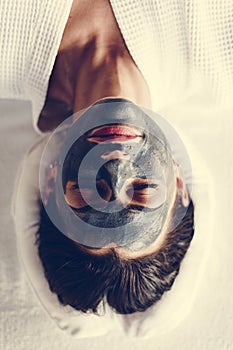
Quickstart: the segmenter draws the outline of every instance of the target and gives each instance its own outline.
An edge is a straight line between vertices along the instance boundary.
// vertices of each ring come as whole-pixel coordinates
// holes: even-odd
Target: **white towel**
[[[79,338],[86,337],[92,337],[104,334],[111,330],[118,330],[129,336],[137,336],[146,338],[160,334],[166,333],[178,325],[189,312],[193,302],[197,288],[198,288],[210,246],[211,220],[213,216],[213,198],[212,181],[207,169],[201,161],[201,157],[188,142],[184,140],[190,154],[193,170],[193,198],[195,205],[195,234],[190,248],[182,264],[180,272],[173,286],[171,291],[167,292],[159,302],[143,313],[136,313],[132,315],[118,315],[107,306],[105,315],[100,317],[93,314],[86,315],[66,306],[61,306],[57,300],[56,295],[51,293],[43,274],[43,269],[37,253],[37,248],[35,244],[35,234],[39,225],[40,198],[38,180],[40,158],[48,136],[44,136],[32,147],[22,163],[15,190],[15,196],[13,202],[13,212],[17,237],[17,242],[20,259],[29,280],[37,296],[45,308],[60,328],[65,330],[70,334]]]

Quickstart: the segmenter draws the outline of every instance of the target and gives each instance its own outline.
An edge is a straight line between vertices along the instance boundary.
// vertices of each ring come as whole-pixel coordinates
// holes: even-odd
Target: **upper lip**
[[[89,133],[87,137],[88,140],[92,142],[98,142],[96,143],[105,142],[118,142],[139,141],[142,137],[143,136],[142,132],[133,126],[120,124],[116,124],[118,125],[106,125],[96,128]]]

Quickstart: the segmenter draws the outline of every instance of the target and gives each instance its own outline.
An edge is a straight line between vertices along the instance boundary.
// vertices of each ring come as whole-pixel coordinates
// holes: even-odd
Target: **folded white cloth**
[[[139,1],[111,0],[110,2],[116,19],[131,56],[147,81],[152,97],[154,109],[159,110],[174,103],[183,101],[189,96],[196,94],[208,98],[210,107],[232,105],[233,85],[233,31],[232,22],[233,4],[232,0],[207,1],[199,0],[149,0]],[[45,101],[49,80],[72,4],[72,0],[0,0],[0,40],[1,44],[0,57],[0,98],[28,99],[32,102],[33,122],[36,129],[39,115]]]
[[[93,314],[84,314],[75,310],[68,306],[65,307],[59,304],[56,296],[49,289],[38,254],[35,242],[35,234],[38,228],[40,217],[40,204],[39,181],[38,177],[40,160],[43,149],[47,141],[47,135],[36,142],[26,155],[19,171],[15,188],[12,208],[17,236],[17,243],[19,255],[25,271],[35,293],[48,313],[61,329],[78,338],[91,337],[105,334],[110,330],[117,329],[129,336],[137,336],[146,338],[168,332],[179,324],[189,312],[201,279],[202,273],[211,244],[212,222],[214,207],[214,202],[212,186],[212,180],[200,156],[187,140],[182,137],[191,159],[193,174],[193,183],[192,196],[195,206],[195,234],[189,250],[182,263],[181,268],[171,291],[165,293],[160,301],[143,313],[137,313],[130,315],[121,315],[117,314],[107,306],[103,316],[97,316]]]

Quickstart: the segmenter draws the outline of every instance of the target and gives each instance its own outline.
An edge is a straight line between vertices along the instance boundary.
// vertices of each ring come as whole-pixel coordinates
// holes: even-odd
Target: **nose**
[[[122,193],[122,189],[129,170],[128,168],[129,166],[128,162],[123,161],[119,159],[111,159],[104,164],[103,169],[102,176],[104,177],[108,184],[111,189],[111,198],[108,200],[111,202],[116,200],[121,202]],[[112,156],[114,155],[110,155],[110,157]]]
[[[129,154],[126,152],[122,150],[112,150],[114,151],[105,152],[101,157],[102,159],[107,160],[129,160],[130,158]]]

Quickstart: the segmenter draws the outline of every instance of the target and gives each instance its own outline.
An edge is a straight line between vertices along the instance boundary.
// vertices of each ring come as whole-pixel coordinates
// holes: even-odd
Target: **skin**
[[[122,97],[130,100],[138,105],[151,108],[151,101],[149,89],[140,71],[133,60],[126,46],[116,21],[112,10],[108,0],[74,0],[68,21],[63,36],[49,84],[45,106],[42,111],[39,120],[38,126],[43,131],[53,130],[67,117],[80,110],[88,107],[96,101],[108,97]]]
[[[176,191],[174,191],[172,197],[172,201],[171,201],[166,221],[165,222],[164,226],[160,234],[156,240],[151,244],[149,246],[145,246],[138,251],[133,249],[129,244],[126,249],[126,247],[119,247],[117,246],[113,243],[101,249],[94,249],[96,250],[85,248],[88,252],[100,255],[106,254],[109,250],[110,248],[114,248],[121,258],[126,259],[130,259],[139,258],[144,256],[148,256],[153,254],[161,248],[169,228],[169,219],[175,200],[176,195]],[[143,207],[148,205],[145,204],[143,205],[141,204]]]
[[[169,231],[169,222],[177,194],[181,197],[183,206],[187,207],[189,203],[188,193],[186,187],[180,178],[177,165],[173,163],[175,176],[173,178],[171,186],[174,190],[170,194],[170,203],[164,225],[157,239],[153,241],[148,235],[140,240],[140,249],[132,243],[124,247],[118,247],[113,244],[106,246],[101,249],[92,249],[84,248],[89,252],[95,254],[106,254],[110,248],[114,248],[122,258],[135,258],[150,255],[154,253],[162,247],[165,238]],[[79,188],[81,184],[76,181],[67,180],[66,185],[65,196],[67,202],[74,208],[80,209],[86,206],[86,204],[80,193]],[[139,187],[139,190],[136,190],[136,198],[132,197],[132,201],[127,204],[136,204],[144,207],[148,207],[148,203],[151,199],[151,190],[152,192],[152,197],[156,195],[153,188],[143,188]],[[128,186],[134,183],[135,187],[142,184],[147,184],[151,183],[154,184],[154,179],[153,181],[149,179],[143,180],[139,178],[129,178],[124,183],[120,192],[120,195],[116,197],[117,200],[122,202],[127,195],[127,190]],[[101,192],[101,196],[107,201],[110,200],[112,193],[112,189],[108,182],[103,178],[99,180],[98,188]],[[47,190],[47,196],[54,190],[48,187],[52,179],[56,182],[56,167],[50,170],[50,173]],[[95,201],[90,192],[88,200]],[[142,198],[138,195],[142,190]],[[153,207],[153,199],[150,207]],[[85,192],[85,186],[83,188]]]
[[[119,201],[123,206],[129,203],[134,206],[141,206],[145,207],[150,208],[156,207],[158,201],[157,199],[158,193],[157,186],[157,181],[152,179],[131,178],[126,180],[118,196]],[[68,204],[72,207],[77,209],[81,209],[85,207],[86,203],[82,196],[78,186],[79,186],[78,182],[74,181],[68,181],[66,187],[66,199]],[[112,195],[112,189],[109,184],[105,179],[100,179],[96,184],[99,189],[102,198],[109,202]],[[93,200],[95,203],[95,198],[93,198],[92,191],[88,186],[84,184],[83,190],[91,202]],[[132,198],[131,197],[131,191],[134,191]],[[98,204],[98,197],[96,200]],[[134,188],[134,190],[130,189]]]
[[[39,128],[43,131],[49,131],[54,129],[65,119],[73,113],[77,112],[104,98],[125,98],[139,105],[151,108],[151,99],[149,90],[144,78],[132,58],[125,44],[108,0],[74,0],[70,14],[63,36],[50,80],[45,105],[41,113],[38,124]],[[177,176],[173,179],[175,184],[166,221],[161,234],[150,246],[138,251],[128,249],[111,245],[98,250],[88,249],[92,254],[104,254],[112,247],[124,258],[134,258],[152,254],[160,247],[164,240],[168,227],[169,218],[178,190],[182,195],[183,202],[187,206],[187,191],[176,170]],[[66,201],[75,208],[81,208],[86,205],[75,189],[75,182],[68,181],[66,187]],[[149,187],[139,191],[140,196],[132,198],[132,203],[153,207],[156,198],[154,189]],[[104,155],[108,160],[117,159],[123,162],[127,160],[123,151],[119,150]],[[111,196],[111,188],[103,179],[100,185],[104,189],[102,195],[105,200],[109,200]],[[127,195],[127,186],[131,186],[135,180],[129,179],[117,199],[123,203]],[[136,178],[136,186],[142,180]],[[53,168],[54,179],[56,181],[56,172]],[[47,184],[47,193],[52,191]]]

